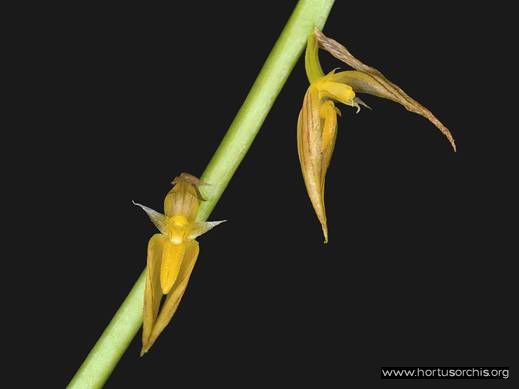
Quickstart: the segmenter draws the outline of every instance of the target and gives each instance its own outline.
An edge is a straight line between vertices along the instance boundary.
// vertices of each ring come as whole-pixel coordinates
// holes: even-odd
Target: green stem
[[[272,106],[303,50],[308,36],[315,26],[322,29],[335,0],[300,0],[267,59],[247,97],[206,169],[201,178],[211,185],[203,186],[203,194],[207,201],[203,202],[198,215],[199,220],[206,220],[224,191],[237,168],[247,152]],[[105,383],[142,324],[142,316],[145,272],[143,272],[101,336],[69,384],[67,388],[99,388]]]

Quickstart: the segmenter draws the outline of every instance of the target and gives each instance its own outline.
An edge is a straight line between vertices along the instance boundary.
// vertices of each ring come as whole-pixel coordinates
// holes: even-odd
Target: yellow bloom
[[[203,199],[198,189],[200,183],[197,178],[186,173],[183,173],[172,181],[173,187],[167,195],[164,202],[164,215],[141,204],[134,203],[145,211],[161,233],[153,235],[148,244],[147,273],[144,300],[142,344],[141,356],[147,352],[172,318],[182,298],[199,253],[199,244],[195,239],[224,221],[208,222],[195,222],[200,203]],[[161,300],[165,294],[165,300],[161,308]]]
[[[454,150],[456,150],[454,140],[450,132],[431,112],[409,96],[399,87],[388,80],[377,70],[364,64],[353,56],[345,47],[316,30],[308,39],[305,56],[305,68],[310,84],[305,95],[302,108],[299,114],[297,128],[297,135],[298,153],[306,189],[323,231],[326,244],[328,240],[327,220],[324,201],[325,179],[333,152],[337,133],[337,116],[341,113],[335,106],[336,101],[355,108],[358,113],[361,105],[369,108],[364,102],[357,97],[355,93],[366,93],[394,101],[404,106],[407,110],[422,115],[433,123],[449,140]],[[319,46],[356,70],[337,72],[333,71],[325,75],[322,70],[318,56]]]

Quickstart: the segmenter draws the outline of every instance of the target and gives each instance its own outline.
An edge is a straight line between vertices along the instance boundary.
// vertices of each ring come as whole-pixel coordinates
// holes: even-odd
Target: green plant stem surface
[[[322,29],[332,7],[334,0],[300,0],[268,57],[248,95],[201,178],[205,182],[211,184],[203,187],[203,194],[207,201],[203,202],[198,215],[198,220],[206,220],[221,196],[261,127],[276,98],[304,49],[307,38],[315,26]],[[145,272],[143,272],[67,387],[77,389],[82,388],[89,389],[102,387],[142,325],[142,318]]]

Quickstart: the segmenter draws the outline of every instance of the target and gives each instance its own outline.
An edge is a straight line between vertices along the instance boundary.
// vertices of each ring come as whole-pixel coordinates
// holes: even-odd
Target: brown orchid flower
[[[327,37],[318,29],[308,39],[305,56],[305,68],[310,84],[305,95],[302,108],[299,114],[297,128],[297,136],[298,152],[305,185],[312,204],[322,227],[325,243],[328,243],[328,230],[324,199],[325,185],[325,178],[334,149],[337,132],[337,116],[340,112],[335,105],[335,101],[354,107],[359,111],[361,106],[369,107],[355,95],[359,93],[366,93],[394,101],[400,104],[409,111],[416,113],[426,118],[436,126],[447,138],[456,152],[456,148],[454,140],[449,130],[426,108],[406,94],[403,90],[386,78],[376,69],[364,64],[356,58],[343,46],[334,40]],[[321,67],[318,56],[319,47],[325,50],[355,70],[335,72],[334,70],[325,75]]]

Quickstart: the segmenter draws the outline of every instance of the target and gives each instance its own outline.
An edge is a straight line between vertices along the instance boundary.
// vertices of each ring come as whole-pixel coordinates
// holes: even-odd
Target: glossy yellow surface
[[[324,200],[325,182],[326,173],[328,169],[334,149],[337,132],[337,116],[341,114],[334,104],[337,102],[360,109],[353,88],[349,85],[343,82],[341,73],[330,72],[326,75],[323,74],[318,57],[318,46],[313,35],[308,40],[305,58],[305,65],[308,77],[311,83],[306,92],[302,108],[299,115],[297,132],[298,144],[298,152],[306,188],[313,207],[320,222],[326,243],[328,239],[328,231]]]
[[[224,221],[210,222],[196,222],[195,218],[202,198],[198,189],[199,181],[196,177],[183,173],[173,181],[173,187],[166,197],[164,203],[165,215],[140,204],[135,203],[145,211],[161,233],[153,235],[148,244],[147,273],[144,301],[142,345],[141,355],[147,352],[170,321],[177,308],[184,293],[199,252],[198,242],[194,239]],[[164,296],[164,301],[161,305]]]

